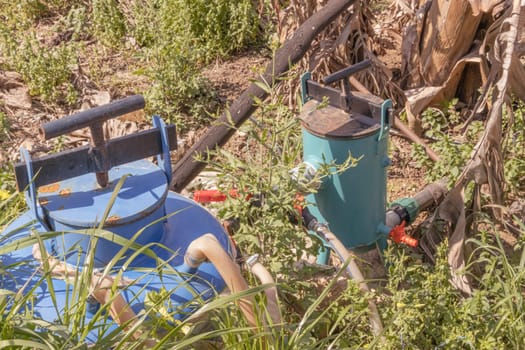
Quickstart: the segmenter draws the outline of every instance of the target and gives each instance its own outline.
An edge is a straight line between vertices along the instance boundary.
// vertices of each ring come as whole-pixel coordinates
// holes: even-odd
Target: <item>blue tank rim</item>
[[[196,297],[205,302],[217,295],[225,288],[226,284],[214,266],[210,262],[205,262],[196,269],[190,267],[182,263],[176,263],[175,258],[166,271],[171,276],[166,285],[166,290],[175,293],[169,298],[174,306],[173,310],[175,319],[184,319],[197,310],[185,306],[191,306],[191,299]],[[202,219],[197,223],[205,225],[200,232],[196,232],[192,237],[184,237],[183,241],[192,241],[207,233],[211,233],[218,238],[221,245],[232,258],[235,253],[234,246],[223,227],[208,209],[189,199],[169,190],[168,198],[165,205],[167,211],[173,211],[180,207],[190,207],[195,208],[193,214]],[[141,293],[137,301],[136,291],[143,289],[140,284],[126,292],[125,298],[134,302],[130,306],[134,309],[143,307],[147,291],[151,290],[155,291],[160,286],[167,281],[158,274],[153,277],[154,269],[148,268],[149,275],[148,290]],[[26,272],[12,281],[8,278],[0,278],[0,288],[6,288],[6,283],[15,286],[23,286],[28,278],[35,279],[33,283],[45,283],[42,290],[39,286],[39,291],[45,290],[47,285],[41,273],[35,275]],[[17,258],[18,261],[28,261],[27,268],[21,269],[34,271],[40,265],[32,256],[32,244],[22,249],[26,251],[23,256]],[[21,225],[17,225],[17,220],[32,221],[29,209],[7,226],[0,232],[0,236],[17,230]],[[198,226],[195,220],[187,220],[183,217],[176,214],[167,219],[176,229],[179,222],[189,222],[186,231],[191,230],[192,226]],[[132,277],[140,273],[140,266],[127,268],[124,272],[118,267],[112,267],[111,272],[122,273],[122,277]],[[30,235],[31,227],[27,227],[18,230],[14,236],[3,242],[5,244]],[[186,242],[182,242],[180,247],[168,246],[172,252],[178,253],[176,257],[182,261],[186,248]],[[54,317],[36,305],[34,314],[45,320],[53,321]],[[178,241],[172,238],[177,235],[171,235],[171,239],[160,241],[166,245]],[[109,318],[104,327],[116,327],[116,323]],[[65,281],[58,279],[52,279],[53,285],[63,285]],[[0,256],[1,260],[9,263],[10,256]],[[46,293],[38,296],[40,300],[51,297]],[[87,310],[85,316],[87,320],[91,318]],[[49,305],[51,299],[46,299],[45,304]],[[38,222],[34,222],[33,226],[41,226]],[[30,291],[32,287],[26,287],[26,291]],[[95,330],[91,339],[95,339]],[[10,289],[17,292],[19,289]],[[42,226],[40,231],[44,231]],[[108,325],[113,322],[113,326]],[[66,299],[65,294],[62,298]]]

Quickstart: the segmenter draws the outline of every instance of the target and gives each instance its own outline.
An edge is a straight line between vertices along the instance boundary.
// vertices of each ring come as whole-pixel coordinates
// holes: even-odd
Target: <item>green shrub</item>
[[[257,41],[258,27],[257,17],[251,1],[244,1],[235,2],[220,0],[209,1],[165,0],[150,1],[136,0],[131,7],[131,14],[127,19],[130,33],[141,48],[141,56],[146,68],[138,70],[138,74],[144,74],[152,80],[152,84],[146,93],[149,112],[160,114],[178,125],[181,131],[200,126],[210,121],[210,115],[214,115],[219,107],[219,102],[208,81],[202,77],[200,71],[202,64],[218,57],[224,57]]]
[[[86,29],[88,26],[88,11],[86,7],[80,5],[78,6],[72,6],[69,10],[65,16],[60,16],[57,20],[53,27],[53,31],[57,33],[67,33],[71,32],[71,41],[78,41],[88,39],[90,35]]]
[[[289,220],[295,213],[297,186],[289,171],[299,163],[301,156],[300,126],[298,121],[275,95],[277,103],[263,103],[259,101],[260,113],[255,124],[247,125],[244,130],[247,134],[244,149],[237,151],[243,154],[242,159],[225,150],[217,150],[217,159],[209,161],[211,167],[219,172],[219,185],[227,193],[235,187],[239,192],[239,197],[230,198],[219,206],[219,216],[224,219],[239,219],[239,227],[234,238],[243,250],[250,254],[259,253],[273,272],[286,275],[294,269],[293,264],[300,259],[305,252],[316,254],[319,244],[309,245],[309,239],[302,228]]]
[[[429,108],[422,113],[422,124],[425,129],[425,136],[433,141],[430,146],[440,155],[440,161],[434,162],[429,159],[422,146],[414,144],[412,148],[412,155],[419,166],[427,170],[427,181],[433,182],[447,177],[449,184],[453,184],[459,175],[470,156],[477,137],[482,130],[482,124],[476,121],[470,124],[468,133],[466,138],[462,138],[454,132],[454,128],[460,121],[459,114],[454,110],[458,100],[452,100],[441,109],[433,108]]]
[[[0,18],[3,23],[13,28],[22,29],[26,29],[35,21],[45,16],[49,13],[48,7],[42,2],[38,0],[23,0],[19,1],[4,1],[0,2]]]
[[[448,179],[450,185],[454,183],[462,171],[483,131],[484,125],[481,121],[475,120],[470,123],[463,136],[454,129],[460,125],[459,114],[453,109],[458,100],[453,100],[442,109],[429,108],[422,115],[423,125],[426,129],[425,136],[432,140],[431,147],[439,154],[440,158],[439,162],[434,162],[428,158],[422,146],[413,144],[412,151],[412,156],[419,166],[427,170],[427,180],[431,182],[444,178]],[[525,125],[523,114],[525,107],[522,102],[516,102],[512,113],[504,112],[503,117],[504,142],[502,146],[504,165],[504,171],[506,184],[511,193],[517,195],[524,190],[523,183],[525,176],[525,137],[523,132]]]
[[[210,61],[219,56],[223,57],[257,42],[259,31],[258,17],[251,0],[244,0],[233,2],[225,0],[161,0],[153,1],[135,0],[132,7],[132,16],[128,20],[130,24],[130,31],[140,45],[149,47],[158,46],[164,46],[169,43],[185,42],[174,46],[188,48],[194,52],[193,57],[201,61]]]
[[[36,22],[44,18],[52,17],[57,14],[63,14],[68,12],[73,7],[86,6],[87,0],[31,0],[9,1],[5,0],[0,2],[0,17],[1,21],[11,28],[19,30],[23,30],[27,29]]]
[[[198,47],[202,47],[202,52],[204,60],[209,60],[214,58],[214,56],[225,56],[256,42],[258,31],[258,25],[257,16],[254,10],[252,1],[244,0],[234,2],[225,0],[184,0],[180,2],[183,13],[189,27],[190,32]]]
[[[389,277],[385,297],[386,304],[378,306],[383,312],[386,342],[380,348],[391,349],[407,348],[415,349],[522,349],[524,342],[523,320],[521,316],[525,310],[522,291],[525,286],[525,276],[523,272],[523,262],[511,263],[507,257],[500,241],[484,242],[484,240],[472,239],[471,243],[476,247],[469,269],[475,264],[481,267],[482,273],[478,279],[474,281],[474,290],[472,296],[464,297],[450,283],[450,268],[447,261],[448,242],[443,242],[437,250],[435,267],[423,264],[417,255],[409,254],[406,249],[394,246],[385,253],[389,264]],[[495,231],[481,233],[480,237],[488,235],[494,238]],[[525,250],[520,247],[522,255]]]
[[[92,4],[92,12],[93,32],[96,38],[98,38],[105,46],[114,47],[119,45],[126,33],[126,25],[124,16],[120,10],[116,0],[95,0]]]
[[[201,76],[199,70],[192,59],[191,54],[187,55],[184,51],[177,51],[180,53],[169,52],[178,48],[171,46],[151,50],[148,60],[152,65],[143,71],[152,81],[150,88],[146,91],[147,110],[153,114],[158,113],[170,122],[177,125],[179,132],[185,132],[193,128],[199,128],[211,120],[210,116],[216,113],[219,107],[219,101],[207,80]]]
[[[43,101],[53,103],[71,105],[77,102],[78,93],[75,88],[72,82],[72,69],[76,61],[75,49],[67,44],[62,44],[52,47],[46,47],[40,44],[34,32],[30,32],[23,38],[19,38],[9,29],[0,27],[0,47],[5,48],[5,65],[9,69],[13,69],[20,73],[28,86],[31,95],[40,97]]]
[[[503,129],[506,130],[506,139],[503,145],[503,152],[505,179],[508,188],[513,195],[520,196],[525,190],[525,117],[525,103],[522,101],[517,101],[513,109],[512,113],[503,113]]]
[[[10,124],[9,119],[8,119],[6,114],[0,110],[0,142],[3,141],[9,130]]]
[[[73,47],[70,38],[74,41],[91,37],[111,49],[112,54],[116,54],[138,74],[147,76],[152,83],[145,93],[147,99],[148,113],[160,114],[171,122],[175,122],[181,131],[208,123],[219,107],[219,102],[208,81],[203,78],[200,71],[203,65],[219,57],[224,57],[259,42],[259,19],[251,0],[234,2],[223,0],[204,1],[172,0],[135,0],[123,3],[115,0],[97,0],[90,3],[83,0],[57,0],[43,1],[25,0],[18,3],[0,3],[0,17],[4,20],[0,28],[0,34],[5,33],[0,41],[0,63],[21,73],[34,96],[40,96],[45,102],[71,105],[76,102],[77,94],[72,84],[72,66],[77,60],[75,53],[81,47]],[[35,35],[25,31],[45,16],[56,22],[52,29],[58,38],[67,33],[66,40],[57,46],[45,45],[35,40]],[[88,66],[95,67],[89,58]],[[97,51],[104,56],[107,52]],[[89,72],[94,76],[98,72]]]

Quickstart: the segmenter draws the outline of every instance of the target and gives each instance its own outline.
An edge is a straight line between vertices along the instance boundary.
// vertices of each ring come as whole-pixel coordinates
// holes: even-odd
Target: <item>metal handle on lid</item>
[[[42,125],[40,132],[43,137],[47,140],[86,127],[90,127],[97,124],[100,124],[110,119],[138,110],[143,109],[145,105],[145,101],[143,95],[134,95],[113,102],[108,104],[92,108]]]
[[[89,127],[91,132],[93,161],[96,163],[96,167],[102,170],[96,173],[97,181],[101,187],[105,187],[108,183],[108,171],[110,167],[110,158],[107,149],[102,126],[104,122],[110,119],[144,108],[145,101],[142,95],[134,95],[120,100],[71,115],[45,124],[41,127],[40,131],[46,140],[52,138],[63,135],[78,129]]]
[[[340,80],[348,77],[354,74],[371,66],[372,62],[368,59],[355,64],[324,77],[323,83],[327,85]]]

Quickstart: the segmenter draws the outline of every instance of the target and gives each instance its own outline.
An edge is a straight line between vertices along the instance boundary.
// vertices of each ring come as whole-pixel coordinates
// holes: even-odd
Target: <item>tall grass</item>
[[[89,331],[98,330],[99,335],[93,346],[97,348],[132,349],[144,347],[159,349],[225,348],[230,349],[326,349],[352,348],[404,349],[522,349],[525,343],[524,304],[523,293],[525,286],[525,246],[521,241],[510,255],[495,226],[483,217],[485,229],[469,241],[473,254],[466,271],[474,281],[474,292],[472,296],[462,296],[451,286],[446,242],[438,248],[436,265],[424,263],[419,255],[407,248],[392,246],[385,253],[389,266],[388,280],[381,283],[371,295],[363,295],[355,283],[344,276],[344,265],[334,274],[328,274],[328,283],[320,288],[314,278],[308,278],[308,272],[280,276],[281,305],[283,324],[264,324],[264,285],[234,295],[218,297],[205,305],[197,298],[194,302],[204,307],[194,316],[182,321],[175,321],[173,315],[169,313],[170,291],[166,290],[149,295],[144,311],[138,314],[132,324],[111,328],[107,324],[109,303],[104,304],[92,316],[91,321],[86,322],[93,254],[96,240],[104,237],[119,241],[122,247],[102,273],[116,275],[115,282],[120,278],[121,269],[113,267],[129,264],[135,256],[123,258],[129,249],[145,254],[151,254],[150,246],[140,247],[134,244],[134,238],[127,240],[115,236],[99,227],[91,230],[77,231],[92,236],[93,242],[87,253],[87,262],[70,283],[70,294],[66,309],[60,311],[58,320],[51,322],[40,319],[32,307],[35,297],[45,285],[53,299],[51,266],[43,266],[37,282],[33,286],[14,290],[0,289],[0,345],[4,347],[46,349],[65,348],[88,348],[87,339]],[[260,322],[255,329],[249,327],[234,301],[247,295],[254,295],[257,299]],[[15,242],[7,241],[5,234],[0,241],[0,256],[20,247],[38,244],[43,247],[43,242],[62,233],[50,232],[31,236]],[[385,328],[381,337],[375,338],[370,331],[367,315],[367,300],[375,297]],[[168,263],[159,260],[156,268],[143,273],[172,274]],[[4,211],[19,212],[16,205],[18,199],[16,195],[2,202]],[[12,270],[21,266],[10,266],[0,263],[0,278],[8,279]],[[35,261],[26,261],[26,269],[35,271]]]

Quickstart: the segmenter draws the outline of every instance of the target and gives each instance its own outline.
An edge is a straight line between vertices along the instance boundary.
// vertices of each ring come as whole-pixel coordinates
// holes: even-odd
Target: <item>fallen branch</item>
[[[205,163],[196,159],[196,156],[206,157],[210,155],[210,151],[222,146],[232,137],[236,130],[256,109],[254,103],[256,99],[262,100],[267,97],[268,91],[262,88],[260,84],[270,84],[271,88],[279,83],[279,78],[304,56],[316,36],[326,27],[344,10],[353,4],[355,0],[331,0],[328,4],[304,22],[295,32],[292,38],[284,43],[277,51],[274,58],[267,67],[264,73],[257,81],[252,83],[221,117],[217,123],[209,128],[205,134],[201,137],[174,167],[173,178],[170,187],[174,190],[180,192],[204,168]]]
[[[423,147],[426,153],[431,160],[435,162],[439,161],[439,157],[426,142],[422,139],[406,125],[400,120],[398,116],[394,116],[393,126],[399,130],[403,135],[411,141]],[[357,80],[351,76],[349,79],[351,85],[355,87],[358,91],[369,94],[372,94],[370,90],[369,90]]]
[[[426,153],[431,160],[435,162],[439,161],[439,157],[426,142],[422,139],[415,133],[396,116],[394,119],[394,124],[392,125],[396,128],[404,135],[413,142],[423,147]]]

